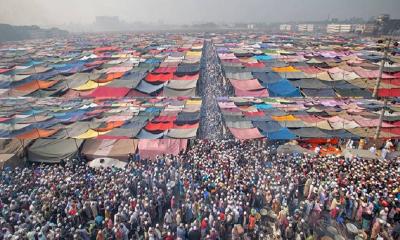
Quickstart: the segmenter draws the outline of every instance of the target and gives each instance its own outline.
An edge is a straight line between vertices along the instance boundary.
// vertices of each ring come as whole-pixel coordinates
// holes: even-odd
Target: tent
[[[280,130],[276,131],[267,132],[263,132],[267,139],[272,140],[291,140],[296,138],[296,135],[289,131],[288,128],[281,128]]]
[[[80,147],[84,140],[76,139],[38,139],[27,149],[27,156],[28,160],[34,162],[57,163],[63,159],[72,158],[76,155]]]
[[[91,97],[98,98],[121,98],[127,95],[130,90],[129,88],[125,87],[110,87],[102,86],[104,87],[99,87],[94,90],[89,96]]]
[[[292,144],[288,143],[287,144],[281,145],[277,148],[277,153],[280,154],[306,154],[315,155],[315,153],[314,152],[300,146],[296,144]]]
[[[305,88],[301,88],[302,91],[306,97],[322,97],[329,98],[336,97],[336,95],[333,89],[331,88],[315,89]]]
[[[231,132],[235,137],[236,138],[242,140],[250,139],[254,139],[263,138],[263,136],[257,128],[244,129],[240,128],[229,128]]]
[[[196,88],[182,89],[175,89],[165,86],[163,91],[163,95],[166,96],[171,97],[175,97],[192,96],[196,96]]]
[[[143,159],[149,159],[154,160],[157,156],[161,156],[164,154],[178,155],[181,151],[185,151],[187,147],[188,140],[186,139],[158,139],[156,140],[144,139],[139,141],[138,148],[139,154],[142,160]]]
[[[24,158],[24,151],[26,146],[29,146],[31,140],[27,140],[7,139],[0,139],[0,170],[7,167],[14,168],[18,166],[18,167],[22,167],[25,163]]]
[[[105,139],[107,140],[99,139],[90,139],[85,141],[82,147],[81,154],[90,160],[97,158],[112,158],[124,161],[128,161],[129,154],[133,154],[137,151],[138,140],[134,139],[121,139],[117,140],[113,139],[114,140]]]
[[[301,97],[301,95],[300,91],[296,87],[292,86],[288,80],[284,79],[283,79],[276,82],[268,84],[262,84],[266,87],[267,87],[269,94],[272,97]]]
[[[297,136],[301,138],[330,138],[331,136],[323,132],[318,128],[313,127],[309,127],[307,128],[291,129],[290,131]]]
[[[241,128],[241,129],[243,128],[248,129],[253,128],[255,127],[251,121],[225,121],[225,125],[230,128]]]
[[[171,138],[182,139],[187,139],[196,137],[197,133],[197,128],[190,128],[186,129],[170,129],[167,134],[167,136]]]
[[[167,85],[165,85],[169,88],[178,90],[191,89],[196,87],[197,83],[197,79],[195,80],[173,80],[169,81]]]
[[[253,79],[253,74],[252,76],[251,72],[247,72],[233,73],[228,72],[225,74],[228,79],[233,79],[244,80]]]
[[[242,89],[235,88],[235,96],[242,97],[268,97],[269,95],[267,89],[249,90],[240,90]]]
[[[348,159],[359,158],[365,159],[369,159],[373,160],[374,159],[378,159],[377,155],[376,155],[372,153],[368,150],[360,149],[348,149],[346,148],[342,153],[343,156]]]
[[[151,84],[145,81],[141,81],[139,85],[137,86],[136,90],[137,90],[144,93],[151,94],[160,90],[164,87],[164,84],[160,84],[156,85]]]
[[[257,79],[241,80],[229,79],[234,88],[237,89],[249,91],[254,90],[264,89],[264,88],[259,82]]]

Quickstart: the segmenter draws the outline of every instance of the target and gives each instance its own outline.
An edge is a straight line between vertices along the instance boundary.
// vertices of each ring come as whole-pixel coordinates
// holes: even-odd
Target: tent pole
[[[79,148],[75,138],[73,138],[74,140],[77,152],[78,160],[80,160],[80,157]],[[71,138],[68,132],[67,128],[64,128],[64,129],[66,133],[68,138]]]
[[[39,93],[39,96],[42,97],[41,90],[40,92],[41,88],[40,85],[37,79],[35,79],[35,83],[37,84]],[[37,74],[36,68],[34,63],[33,66],[35,74]],[[33,62],[33,58],[31,57],[30,58]]]
[[[390,37],[387,41],[386,46],[384,48],[384,56],[381,62],[379,70],[379,74],[376,80],[376,84],[373,92],[372,97],[377,97],[377,95],[380,84],[382,77],[383,72],[385,63],[388,56],[388,51],[390,47],[391,40]]]
[[[387,106],[388,100],[386,97],[384,100],[384,106],[382,108],[379,119],[379,124],[378,124],[374,138],[376,141],[379,138],[382,125],[383,119],[385,112]]]

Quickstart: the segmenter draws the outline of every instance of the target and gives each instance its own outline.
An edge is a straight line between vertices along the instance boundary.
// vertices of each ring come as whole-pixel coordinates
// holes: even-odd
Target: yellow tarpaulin
[[[200,51],[189,51],[187,52],[186,53],[186,57],[200,57],[202,56],[202,52]]]
[[[201,105],[202,101],[200,99],[198,100],[188,100],[186,101],[186,105]]]
[[[318,73],[315,75],[315,79],[316,78],[320,80],[328,81],[332,81],[332,79],[329,74],[328,72],[320,72],[322,73]]]
[[[300,71],[292,66],[287,66],[289,67],[275,67],[271,69],[275,72],[300,72]]]
[[[89,139],[97,137],[100,135],[102,135],[107,133],[110,131],[98,132],[94,130],[90,129],[88,130],[84,133],[73,138],[80,139]]]
[[[296,121],[300,119],[298,119],[292,115],[286,115],[284,116],[272,116],[272,119],[276,121]]]
[[[102,83],[98,83],[94,81],[90,80],[84,84],[79,86],[75,88],[72,89],[76,90],[81,91],[91,90],[96,88],[100,86],[104,86],[108,84],[109,82]]]

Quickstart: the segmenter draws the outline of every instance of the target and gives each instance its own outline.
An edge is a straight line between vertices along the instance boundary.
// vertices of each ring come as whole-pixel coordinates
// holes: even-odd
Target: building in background
[[[329,33],[350,33],[352,30],[352,25],[350,24],[328,24],[326,28],[326,32]]]
[[[314,32],[314,24],[300,24],[297,26],[297,30],[300,32]]]
[[[247,27],[247,29],[252,30],[256,27],[255,26],[254,24],[248,24]]]
[[[285,32],[293,30],[292,29],[292,25],[286,24],[281,24],[279,28],[279,30]]]

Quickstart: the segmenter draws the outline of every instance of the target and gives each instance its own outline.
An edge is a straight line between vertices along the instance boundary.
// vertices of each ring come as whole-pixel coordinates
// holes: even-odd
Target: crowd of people
[[[277,152],[277,145],[264,140],[238,141],[225,136],[223,129],[222,116],[217,103],[217,97],[229,95],[230,86],[224,83],[222,71],[215,49],[207,40],[204,47],[199,93],[203,100],[202,104],[199,136],[205,140],[194,140],[187,151],[176,156],[158,156],[156,160],[141,159],[139,155],[131,156],[126,168],[92,168],[84,161],[71,159],[57,165],[33,165],[26,167],[0,171],[0,239],[57,240],[62,239],[103,240],[123,240],[134,239],[157,240],[206,240],[283,239],[292,240],[319,239],[323,237],[353,239],[356,235],[363,239],[376,239],[395,240],[400,239],[400,158],[388,160],[384,157],[377,159],[346,158],[335,156],[320,156],[318,151],[314,154],[285,154]],[[348,142],[345,147],[352,148],[353,142]],[[370,147],[370,152],[376,151],[376,147]],[[353,231],[345,225],[350,223]]]
[[[133,156],[125,168],[90,168],[86,162],[71,160],[59,165],[38,165],[1,172],[0,185],[0,239],[94,239],[98,240],[109,239],[191,240],[246,239],[314,239],[331,234],[329,227],[335,227],[344,238],[350,238],[343,224],[351,223],[358,227],[358,232],[366,239],[400,239],[400,159],[390,160],[345,159],[341,157],[323,157],[300,154],[281,154],[276,152],[276,147],[265,141],[207,140],[197,140],[186,152],[176,156],[161,156],[152,161]]]
[[[218,56],[214,47],[209,41],[205,41],[204,54],[202,65],[202,71],[200,83],[201,85],[199,94],[202,98],[201,119],[199,134],[200,138],[216,139],[224,136],[222,122],[223,124],[222,116],[217,101],[218,97],[227,96],[227,93],[229,86],[224,83],[221,65],[220,66]]]

